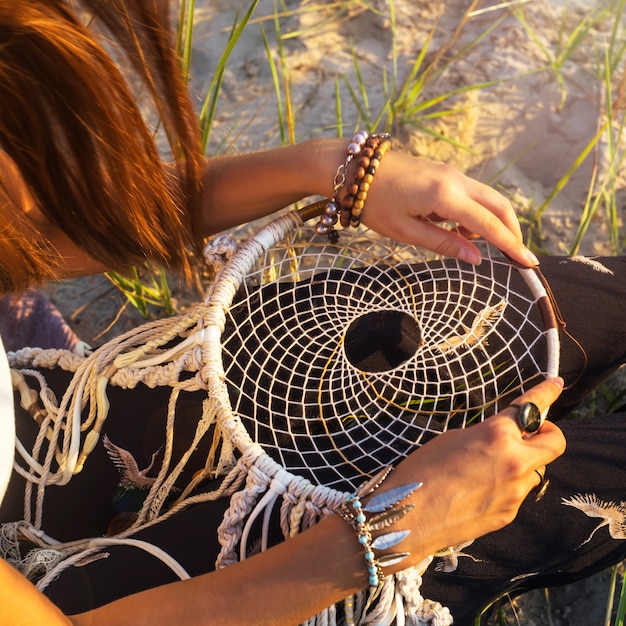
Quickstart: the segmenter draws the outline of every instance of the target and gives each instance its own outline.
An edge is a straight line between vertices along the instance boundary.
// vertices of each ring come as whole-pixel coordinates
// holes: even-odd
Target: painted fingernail
[[[539,260],[535,254],[531,251],[531,250],[527,249],[525,251],[525,255],[530,264],[535,265],[539,265]]]
[[[480,265],[482,259],[481,255],[472,249],[462,248],[459,253],[458,258],[463,261],[475,265]]]

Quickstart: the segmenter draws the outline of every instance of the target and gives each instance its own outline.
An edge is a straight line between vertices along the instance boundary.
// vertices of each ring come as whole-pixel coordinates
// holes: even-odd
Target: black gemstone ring
[[[537,406],[537,405],[531,402],[526,402],[520,405],[513,403],[508,406],[518,408],[517,422],[519,427],[522,432],[530,434],[534,433],[541,427],[541,412]]]

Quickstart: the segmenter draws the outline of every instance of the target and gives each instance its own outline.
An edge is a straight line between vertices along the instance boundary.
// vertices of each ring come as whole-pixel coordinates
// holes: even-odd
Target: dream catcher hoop
[[[384,466],[393,463],[441,432],[474,423],[497,412],[523,391],[545,377],[558,375],[559,343],[556,319],[541,276],[536,270],[518,267],[488,244],[481,245],[485,260],[479,268],[453,259],[435,259],[412,246],[387,241],[368,231],[344,232],[336,245],[299,224],[304,214],[293,212],[265,227],[224,269],[211,296],[211,305],[224,311],[221,351],[222,372],[234,418],[232,437],[241,443],[248,437],[288,471],[305,477],[314,484],[350,491]]]
[[[38,528],[46,485],[64,483],[83,466],[99,438],[107,413],[106,386],[171,385],[166,442],[175,421],[178,397],[189,391],[206,391],[201,418],[189,450],[174,464],[168,443],[162,467],[134,524],[114,541],[128,541],[135,530],[160,521],[195,502],[232,496],[218,533],[222,549],[215,567],[224,567],[250,554],[252,537],[258,530],[265,550],[271,524],[277,517],[283,537],[291,537],[340,507],[346,495],[382,469],[449,428],[461,428],[493,415],[531,385],[559,373],[559,341],[557,321],[540,271],[519,267],[486,243],[481,243],[484,262],[477,267],[451,259],[437,259],[412,246],[388,241],[367,230],[344,230],[335,244],[303,224],[318,215],[325,203],[317,203],[274,219],[235,252],[228,245],[219,251],[220,238],[207,246],[206,258],[228,257],[202,303],[181,317],[154,322],[111,341],[87,358],[73,357],[70,364],[44,350],[12,355],[12,367],[59,364],[76,372],[66,395],[55,406],[42,390],[41,398],[52,418],[42,421],[42,434],[32,455],[19,449],[28,466],[19,468],[37,493],[33,527]],[[412,568],[388,579],[374,610],[382,621],[402,610],[416,623],[451,624],[443,608],[420,597],[420,568]],[[178,492],[174,487],[195,447],[204,438],[213,441],[206,467]],[[83,547],[79,541],[66,549],[75,561],[107,544],[91,540]],[[204,492],[199,488],[205,478],[223,477],[218,491]],[[357,596],[347,601],[355,624],[365,601]],[[335,606],[319,615],[319,623],[335,623]],[[59,566],[47,574],[41,588],[58,572]],[[30,534],[43,545],[42,535]]]

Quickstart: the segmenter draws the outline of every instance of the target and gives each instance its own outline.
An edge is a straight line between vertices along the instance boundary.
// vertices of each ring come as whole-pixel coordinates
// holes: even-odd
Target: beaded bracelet
[[[345,206],[346,201],[349,197],[353,197],[351,209],[348,213],[348,225],[354,228],[359,227],[361,214],[363,210],[370,186],[373,180],[380,162],[386,153],[391,147],[391,142],[385,138],[379,138],[378,141],[372,144],[373,153],[371,157],[363,153],[357,162],[358,169],[354,184],[354,188],[349,190],[353,193],[345,196],[341,206]]]
[[[374,496],[364,506],[361,501],[361,497],[373,492],[390,472],[391,468],[386,468],[361,487],[356,493],[347,495],[337,513],[355,530],[359,544],[363,547],[370,589],[370,600],[377,594],[384,581],[383,568],[397,564],[409,556],[409,551],[377,557],[374,550],[386,550],[398,544],[410,534],[410,530],[392,531],[373,538],[373,532],[387,528],[404,517],[413,508],[413,504],[397,505],[423,485],[419,482],[412,483],[394,488]],[[373,514],[368,520],[366,513]]]
[[[333,229],[338,220],[339,208],[337,200],[337,195],[346,183],[346,174],[348,167],[353,159],[360,154],[362,148],[370,135],[367,131],[359,130],[353,137],[346,150],[346,159],[337,169],[333,182],[333,197],[325,206],[323,214],[316,225],[316,233],[323,235],[328,235],[329,239],[332,243],[336,243],[338,239],[338,233]]]
[[[362,209],[367,193],[363,194],[360,190],[361,185],[366,183],[364,178],[373,179],[373,176],[367,174],[367,169],[372,159],[381,142],[381,138],[377,135],[370,135],[362,148],[357,161],[357,165],[354,179],[352,183],[346,187],[346,193],[340,203],[340,224],[345,228],[351,225],[351,217],[356,206],[360,207],[359,214]],[[360,192],[362,197],[359,199]]]
[[[381,565],[376,558],[372,544],[373,540],[371,528],[367,522],[365,515],[362,509],[362,504],[358,496],[355,494],[346,497],[340,515],[352,526],[356,533],[358,541],[365,551],[364,555],[368,572],[370,587],[377,588],[384,576]]]
[[[327,236],[332,243],[338,242],[339,233],[334,228],[339,219],[344,227],[352,225],[357,228],[360,223],[360,216],[374,175],[381,159],[391,146],[388,134],[371,134],[364,130],[359,130],[353,137],[347,148],[345,161],[338,167],[333,182],[333,197],[326,204],[322,215],[316,225],[316,233]],[[350,186],[346,195],[340,203],[338,199],[339,194],[346,184],[346,176],[349,165],[358,156],[357,170],[354,182]],[[357,208],[355,213],[354,209],[355,203]]]

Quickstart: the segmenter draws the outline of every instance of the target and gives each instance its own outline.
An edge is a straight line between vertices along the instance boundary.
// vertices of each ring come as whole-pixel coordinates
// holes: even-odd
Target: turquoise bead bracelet
[[[364,552],[371,598],[375,597],[384,583],[385,575],[382,567],[389,567],[398,563],[410,556],[409,552],[388,554],[378,558],[375,550],[386,550],[398,544],[410,534],[410,530],[400,530],[383,533],[374,538],[373,532],[385,529],[401,519],[415,507],[411,503],[398,506],[400,502],[422,486],[421,481],[396,487],[374,496],[363,506],[360,497],[374,492],[391,470],[385,467],[379,474],[369,481],[355,493],[347,495],[337,512],[354,530],[358,541]]]

